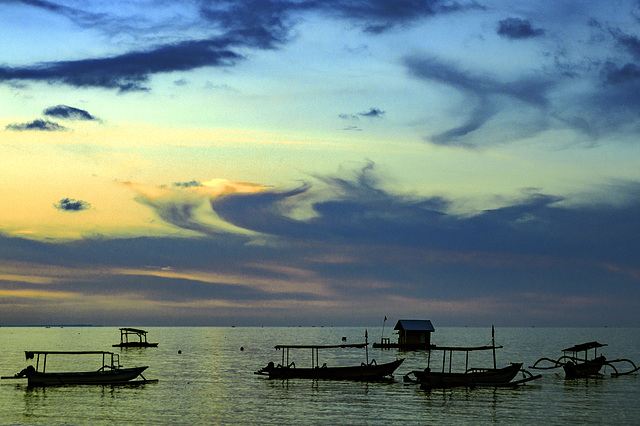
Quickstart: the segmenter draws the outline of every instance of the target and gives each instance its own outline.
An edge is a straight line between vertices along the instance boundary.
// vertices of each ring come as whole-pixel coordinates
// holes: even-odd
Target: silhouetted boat
[[[633,373],[639,369],[631,360],[625,359],[608,360],[602,355],[598,356],[597,350],[608,345],[593,341],[573,346],[562,350],[563,355],[556,360],[545,357],[539,359],[529,368],[544,370],[553,369],[563,367],[567,379],[594,377],[603,376],[599,373],[603,366],[610,366],[615,371],[611,375],[615,377]],[[619,372],[614,363],[628,363],[632,366],[631,370],[624,372]],[[588,350],[593,350],[593,357],[589,358]],[[552,364],[548,366],[542,366],[538,365],[546,362]],[[581,355],[582,351],[585,354]]]
[[[424,370],[415,370],[408,373],[404,376],[404,380],[418,382],[425,389],[454,387],[499,386],[515,386],[541,377],[541,375],[533,375],[529,372],[522,369],[522,363],[511,363],[508,367],[497,368],[496,364],[495,349],[503,347],[493,344],[489,346],[459,347],[441,346],[433,346],[429,352],[427,366]],[[492,350],[494,368],[469,368],[469,352]],[[465,367],[464,371],[456,372],[452,371],[452,356],[454,352],[464,352],[466,356]],[[432,351],[443,351],[442,370],[434,371],[431,367],[431,355]],[[519,372],[523,372],[523,378],[519,380],[513,380]],[[495,332],[492,327],[492,341]],[[447,368],[447,357],[449,361]],[[410,375],[415,376],[413,380]]]
[[[328,367],[326,363],[320,366],[319,359],[319,349],[367,348],[369,342],[364,343],[332,345],[276,345],[275,350],[282,350],[282,364],[275,365],[272,361],[265,367],[255,372],[255,374],[267,376],[271,379],[292,379],[296,378],[305,379],[346,380],[374,381],[383,379],[392,375],[397,368],[401,365],[404,359],[400,359],[387,363],[379,364],[374,360],[368,362],[368,350],[366,358],[367,362],[363,362],[359,365],[351,366]],[[291,349],[312,349],[312,367],[296,367],[295,362],[289,362],[289,353]]]
[[[29,386],[83,385],[93,384],[100,385],[134,384],[156,382],[158,380],[146,380],[141,373],[149,367],[147,366],[128,368],[122,368],[119,364],[119,355],[111,352],[97,351],[25,351],[26,360],[36,358],[36,366],[29,366],[13,376],[3,377],[1,379],[13,379],[26,378]],[[96,371],[63,372],[46,372],[47,356],[51,355],[102,355],[102,366]],[[42,367],[40,370],[40,359],[42,355]],[[140,376],[141,380],[133,381]]]
[[[141,329],[131,328],[120,328],[121,336],[121,343],[112,345],[114,347],[157,347],[159,343],[149,343],[147,340],[147,331]],[[129,340],[129,336],[133,336],[137,337],[137,340]]]

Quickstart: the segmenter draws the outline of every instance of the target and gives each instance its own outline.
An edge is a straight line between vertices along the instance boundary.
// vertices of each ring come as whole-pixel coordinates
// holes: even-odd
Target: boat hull
[[[590,360],[580,363],[575,363],[571,361],[563,365],[563,368],[565,372],[566,378],[570,379],[577,378],[589,377],[598,375],[600,370],[607,362],[605,356],[600,356]]]
[[[463,373],[453,373],[435,372],[427,370],[425,371],[414,371],[412,372],[423,388],[471,387],[476,386],[485,386],[505,384],[511,382],[521,369],[523,363],[513,363],[509,366],[498,369],[478,369]]]
[[[391,375],[402,363],[405,359],[400,359],[389,363],[381,364],[363,364],[359,366],[333,367],[300,368],[279,366],[260,370],[255,374],[267,375],[271,379],[308,379],[331,380],[350,380],[369,381],[380,380]]]
[[[110,370],[81,372],[69,372],[51,373],[31,372],[27,374],[28,386],[48,386],[71,385],[85,385],[92,384],[103,385],[127,383],[136,378],[148,367],[143,365],[142,367],[124,368]]]

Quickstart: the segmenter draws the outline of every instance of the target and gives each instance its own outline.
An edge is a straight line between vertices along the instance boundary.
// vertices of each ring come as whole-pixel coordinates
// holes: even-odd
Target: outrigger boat
[[[2,379],[15,379],[26,378],[28,386],[82,385],[92,384],[97,385],[107,385],[136,384],[157,382],[157,380],[146,380],[142,374],[149,366],[123,368],[119,363],[119,355],[111,352],[99,351],[24,351],[27,360],[36,358],[36,367],[30,365],[13,376],[3,376]],[[102,367],[95,371],[67,372],[46,372],[47,357],[51,355],[102,355]],[[133,380],[140,376],[141,380]],[[39,362],[42,356],[42,364]]]
[[[480,386],[499,387],[512,387],[543,377],[539,375],[533,375],[529,371],[522,369],[522,363],[512,363],[508,366],[501,368],[497,368],[495,350],[503,346],[497,346],[493,343],[489,346],[460,347],[444,346],[435,346],[429,351],[427,367],[423,370],[411,371],[404,376],[404,380],[408,382],[418,382],[423,389],[458,387],[476,387]],[[469,353],[476,351],[486,351],[493,350],[493,368],[469,368]],[[464,352],[466,356],[464,371],[452,372],[452,358],[454,352]],[[443,351],[442,367],[440,371],[431,370],[431,351]],[[519,372],[523,374],[522,379],[514,380]],[[492,337],[495,335],[492,327]]]
[[[596,354],[598,349],[608,345],[593,341],[576,345],[562,350],[563,355],[556,360],[545,357],[539,359],[529,368],[544,370],[553,369],[563,367],[567,379],[594,377],[601,377],[600,369],[604,366],[609,366],[614,370],[613,377],[634,373],[640,369],[630,359],[619,359],[608,361],[605,356]],[[624,372],[619,372],[614,364],[622,362],[627,363],[631,365],[631,370]],[[593,349],[593,357],[589,358],[588,352]],[[545,366],[538,365],[546,362],[552,364]],[[585,354],[581,355],[582,351]]]
[[[276,345],[275,350],[282,350],[282,364],[275,365],[271,362],[265,367],[255,372],[254,374],[267,376],[271,379],[292,379],[296,378],[307,379],[372,381],[381,380],[391,375],[403,362],[404,358],[387,363],[379,364],[374,360],[368,362],[368,342],[364,343],[331,345]],[[319,355],[320,349],[339,349],[342,348],[366,348],[366,361],[357,366],[328,367],[325,363],[320,366]],[[312,358],[311,367],[296,367],[294,362],[289,362],[290,349],[311,349]]]
[[[147,331],[145,330],[133,328],[120,328],[121,336],[120,343],[112,345],[114,347],[157,347],[159,343],[149,343],[147,340]],[[138,340],[129,340],[129,336],[137,336]]]

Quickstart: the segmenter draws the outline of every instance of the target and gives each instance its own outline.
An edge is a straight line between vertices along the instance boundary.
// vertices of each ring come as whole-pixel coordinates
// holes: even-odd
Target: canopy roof
[[[591,341],[593,342],[589,342],[577,345],[564,349],[563,348],[563,352],[576,352],[585,351],[591,349],[607,346],[607,344],[602,344],[596,341]]]
[[[362,348],[368,345],[368,343],[358,343],[356,344],[351,344],[329,345],[276,345],[275,348],[277,350],[281,349],[300,348],[322,349],[337,348]]]
[[[122,332],[125,332],[139,334],[147,334],[147,331],[145,330],[133,328],[120,328],[121,333]]]
[[[430,320],[399,320],[393,330],[416,331],[423,331],[434,332],[435,330]]]

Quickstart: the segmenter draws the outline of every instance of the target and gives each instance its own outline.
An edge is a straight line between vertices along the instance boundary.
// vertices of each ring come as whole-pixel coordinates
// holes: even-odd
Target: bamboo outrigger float
[[[427,365],[424,370],[411,371],[404,376],[404,380],[408,382],[418,382],[423,389],[458,387],[477,387],[481,386],[494,387],[514,387],[542,377],[541,375],[535,375],[522,368],[523,363],[512,363],[508,366],[501,368],[497,368],[495,350],[503,347],[495,345],[494,330],[492,326],[492,345],[488,346],[461,347],[441,346],[435,346],[429,351]],[[486,351],[493,350],[493,368],[469,368],[469,353],[476,351]],[[456,372],[452,371],[452,357],[454,352],[464,352],[466,356],[464,371]],[[443,351],[442,367],[440,371],[431,370],[431,352],[435,351]],[[519,372],[523,374],[522,379],[514,380]],[[448,368],[447,365],[447,353],[448,355]]]
[[[266,366],[253,374],[267,376],[271,379],[292,379],[296,378],[307,379],[371,381],[381,380],[391,375],[403,362],[404,358],[387,363],[379,364],[374,360],[368,361],[368,339],[365,343],[330,345],[276,345],[275,350],[282,350],[282,363],[277,365],[270,361]],[[319,355],[320,349],[340,349],[343,348],[366,348],[366,361],[359,365],[338,367],[328,367],[325,363],[320,366]],[[312,358],[311,367],[296,367],[295,362],[289,362],[290,349],[311,349]]]
[[[610,376],[615,377],[631,374],[640,369],[634,362],[628,359],[623,359],[607,360],[605,356],[596,354],[598,349],[608,345],[593,341],[572,346],[562,350],[563,355],[556,360],[546,357],[538,359],[530,368],[542,370],[548,370],[563,367],[567,379],[594,377],[599,377],[603,375],[600,372],[603,366],[610,366],[614,371]],[[631,366],[629,371],[620,372],[614,363],[625,363]],[[593,349],[593,357],[589,358],[588,352]],[[542,366],[538,365],[546,362],[552,365]]]
[[[25,351],[25,356],[27,360],[36,358],[36,367],[30,365],[13,376],[3,376],[2,379],[19,379],[26,378],[28,386],[91,385],[113,385],[152,383],[158,380],[146,380],[142,374],[149,366],[123,368],[119,363],[119,355],[112,352],[98,351]],[[47,357],[51,355],[102,355],[102,365],[98,370],[92,371],[66,372],[46,372]],[[133,380],[140,376],[141,380]]]
[[[147,331],[145,330],[133,328],[120,328],[121,336],[120,343],[112,345],[114,347],[157,347],[159,343],[151,343],[147,341]],[[130,336],[136,336],[138,339],[130,340]]]

